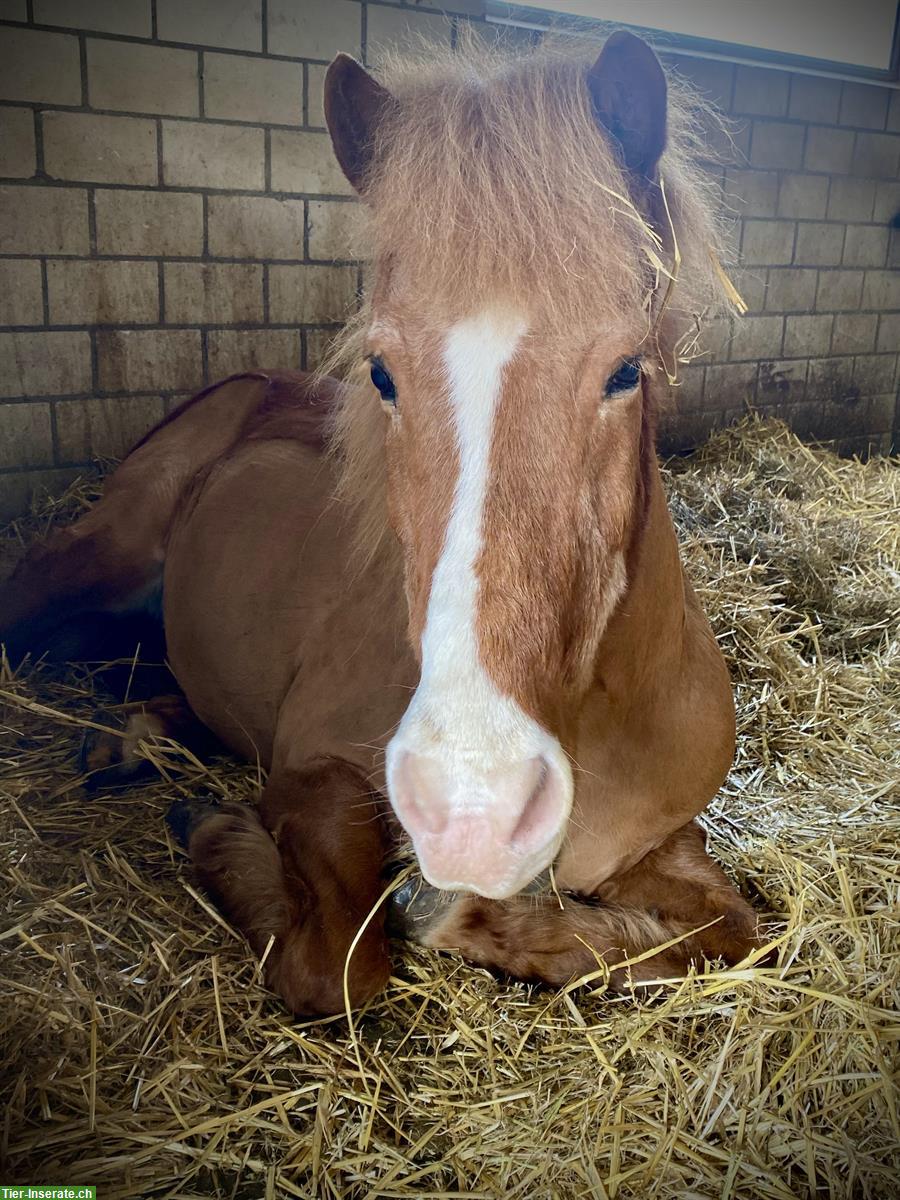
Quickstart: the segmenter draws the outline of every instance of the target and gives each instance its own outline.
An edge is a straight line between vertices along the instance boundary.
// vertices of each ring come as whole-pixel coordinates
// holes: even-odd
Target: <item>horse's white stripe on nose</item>
[[[526,325],[520,319],[504,314],[487,313],[456,325],[449,333],[444,354],[458,450],[459,472],[441,554],[433,575],[422,647],[423,669],[422,684],[426,688],[442,688],[465,675],[480,674],[476,634],[477,583],[475,565],[482,546],[483,515],[488,483],[493,419],[501,391],[503,369],[512,358]]]
[[[444,358],[460,466],[441,551],[433,573],[422,641],[422,671],[419,685],[387,753],[388,792],[401,820],[412,835],[424,874],[438,886],[479,891],[495,897],[514,893],[548,865],[558,849],[571,803],[572,775],[560,744],[511,698],[498,690],[480,659],[477,630],[479,585],[476,568],[483,547],[485,502],[490,482],[491,447],[495,413],[501,396],[504,372],[526,330],[526,322],[514,314],[490,311],[456,325],[447,335]]]

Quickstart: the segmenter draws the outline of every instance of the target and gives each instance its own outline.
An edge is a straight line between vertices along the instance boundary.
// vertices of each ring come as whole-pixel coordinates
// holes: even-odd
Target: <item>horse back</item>
[[[314,449],[323,450],[326,444],[330,422],[340,385],[334,378],[316,376],[308,372],[284,369],[260,370],[235,374],[214,383],[196,393],[174,409],[136,444],[123,464],[161,445],[199,435],[207,449],[217,446],[222,451],[245,439],[272,438],[298,441]],[[199,466],[209,465],[212,457],[204,452]]]
[[[32,546],[0,590],[0,637],[16,657],[28,651],[45,652],[58,625],[84,613],[143,609],[160,588],[169,537],[175,521],[198,480],[243,443],[265,438],[296,441],[318,453],[324,448],[339,384],[301,371],[261,370],[235,375],[207,387],[182,403],[140,440],[106,482],[103,498],[73,524],[53,532],[45,541]]]

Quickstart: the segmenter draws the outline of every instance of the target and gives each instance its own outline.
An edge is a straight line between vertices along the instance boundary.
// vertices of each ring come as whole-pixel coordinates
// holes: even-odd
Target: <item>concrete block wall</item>
[[[20,514],[38,491],[59,489],[95,456],[118,456],[178,401],[215,377],[253,366],[311,366],[356,301],[361,278],[354,254],[356,203],[332,156],[321,105],[325,66],[339,49],[373,61],[381,47],[415,33],[450,45],[461,20],[481,21],[479,0],[383,4],[358,0],[0,0],[0,520]]]
[[[331,155],[320,102],[325,66],[341,48],[375,62],[380,48],[414,33],[451,45],[462,21],[493,37],[475,0],[0,0],[0,519],[24,511],[36,491],[61,488],[93,456],[117,456],[176,402],[216,376],[259,365],[313,366],[326,340],[355,303],[361,277],[354,257],[356,204]],[[737,120],[735,166],[717,170],[724,192],[742,215],[738,228],[746,266],[737,280],[751,308],[747,318],[710,330],[711,354],[687,371],[662,433],[668,446],[687,445],[752,404],[784,413],[803,433],[839,439],[844,448],[886,448],[896,428],[897,352],[900,347],[900,280],[887,223],[900,207],[900,95],[888,88],[670,55],[671,65],[693,80]]]
[[[706,333],[707,354],[686,369],[661,428],[662,449],[687,449],[749,409],[781,416],[802,436],[832,442],[844,453],[886,452],[900,446],[898,354],[900,342],[900,230],[890,226],[900,212],[900,91],[893,87],[669,54],[668,65],[698,86],[733,121],[732,165],[711,168],[735,217],[734,239],[740,263],[733,276],[748,307],[747,316],[728,319]]]

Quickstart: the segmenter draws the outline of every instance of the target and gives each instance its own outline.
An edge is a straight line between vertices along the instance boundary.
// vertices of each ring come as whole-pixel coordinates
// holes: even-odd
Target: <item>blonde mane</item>
[[[719,262],[722,255],[721,205],[712,182],[696,164],[705,150],[697,128],[698,97],[669,78],[668,141],[660,166],[667,210],[654,230],[630,198],[627,181],[608,140],[598,128],[584,78],[599,49],[548,42],[523,54],[496,50],[469,38],[461,48],[388,58],[376,74],[397,101],[376,131],[372,167],[364,188],[371,262],[399,262],[405,279],[419,284],[437,313],[460,314],[491,297],[519,297],[548,318],[588,333],[607,312],[646,311],[645,359],[672,374],[702,316],[720,308],[726,299]],[[359,546],[369,559],[382,542],[385,510],[382,414],[366,393],[360,396],[361,341],[370,315],[366,297],[360,311],[341,334],[321,369],[348,380],[337,416],[333,444],[341,462],[341,495],[359,515]]]

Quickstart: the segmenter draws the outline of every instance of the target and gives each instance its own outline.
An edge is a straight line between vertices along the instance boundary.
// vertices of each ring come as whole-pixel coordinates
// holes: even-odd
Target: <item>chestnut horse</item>
[[[162,603],[169,661],[183,695],[153,699],[130,714],[127,739],[94,739],[87,765],[129,760],[134,739],[152,730],[190,738],[201,725],[269,771],[259,806],[189,807],[180,818],[200,880],[261,956],[269,983],[297,1013],[330,1013],[343,1007],[342,975],[350,943],[384,891],[383,865],[399,825],[410,836],[424,879],[449,895],[396,903],[394,917],[422,941],[517,977],[560,984],[606,963],[613,986],[678,974],[703,955],[737,961],[759,944],[755,914],[708,856],[696,817],[716,793],[732,762],[735,717],[726,666],[683,571],[654,453],[654,413],[682,332],[718,287],[711,203],[693,166],[685,103],[670,95],[656,56],[637,37],[615,33],[593,65],[547,50],[509,61],[473,50],[395,69],[384,84],[342,54],[326,74],[326,116],[337,158],[372,218],[372,291],[343,343],[344,362],[367,373],[344,384],[288,372],[252,372],[213,386],[180,407],[131,451],[89,514],[30,552],[0,596],[0,631],[16,652],[51,645],[56,627],[80,614],[135,612]],[[356,1004],[378,992],[390,973],[384,908],[369,923],[350,960],[349,993]],[[534,891],[550,866],[555,889]]]

